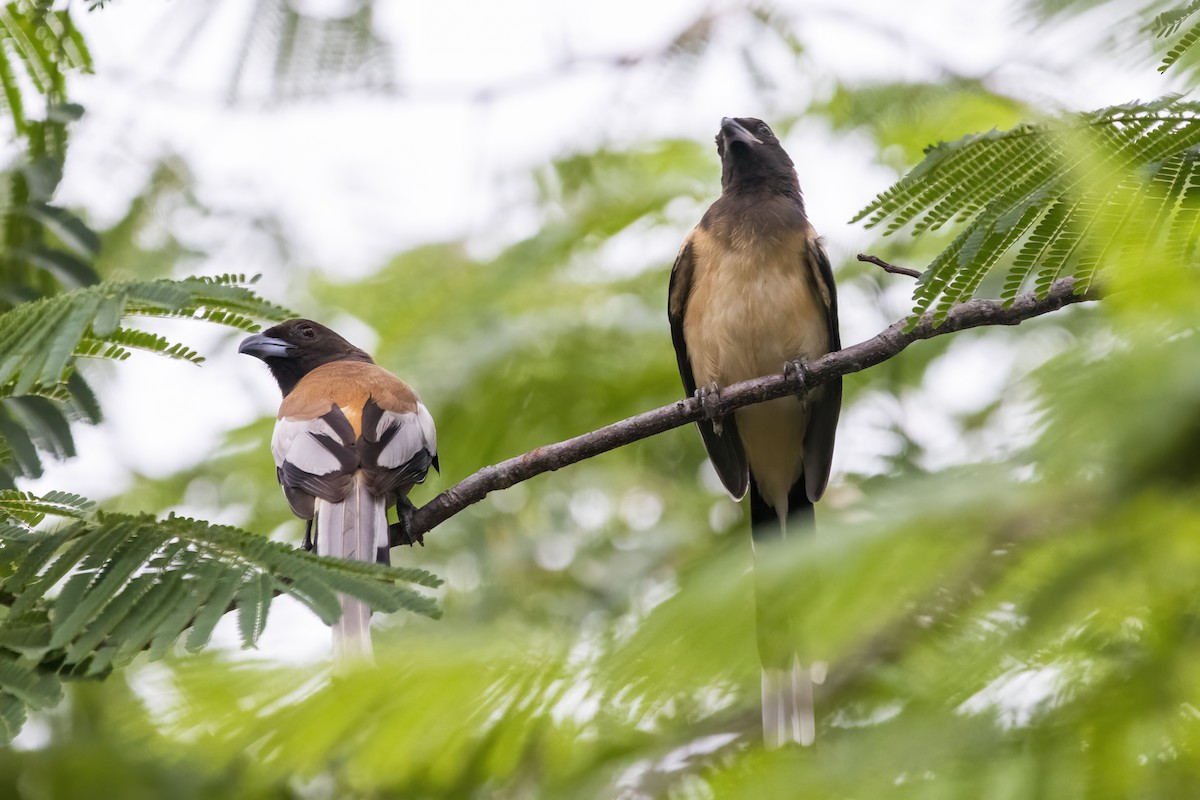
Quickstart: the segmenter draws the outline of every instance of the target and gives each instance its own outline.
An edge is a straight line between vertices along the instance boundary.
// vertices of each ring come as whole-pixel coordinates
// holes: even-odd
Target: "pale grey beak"
[[[763,142],[733,118],[723,117],[721,123],[721,131],[727,144],[731,144],[735,142],[740,142],[749,145],[761,145]]]
[[[284,340],[267,336],[263,334],[255,334],[242,341],[238,349],[239,353],[250,355],[260,359],[273,358],[286,358],[294,351],[294,346]]]

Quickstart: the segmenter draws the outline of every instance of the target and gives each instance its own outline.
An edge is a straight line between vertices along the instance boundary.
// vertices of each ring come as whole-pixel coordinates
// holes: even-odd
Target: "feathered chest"
[[[684,334],[697,385],[725,385],[781,370],[785,361],[818,358],[830,350],[828,329],[829,301],[817,269],[813,249],[820,246],[812,229],[806,224],[756,235],[735,231],[730,236],[698,229],[693,239],[695,254],[693,281],[684,316]]]

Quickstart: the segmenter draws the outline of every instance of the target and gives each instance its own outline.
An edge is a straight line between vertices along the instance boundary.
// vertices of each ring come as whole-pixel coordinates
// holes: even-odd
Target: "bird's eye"
[[[300,333],[303,338],[308,339],[312,339],[316,338],[316,332],[314,328],[310,326],[305,326],[300,329]]]
[[[773,134],[769,126],[765,123],[760,123],[758,126],[758,132],[765,136],[772,136]]]

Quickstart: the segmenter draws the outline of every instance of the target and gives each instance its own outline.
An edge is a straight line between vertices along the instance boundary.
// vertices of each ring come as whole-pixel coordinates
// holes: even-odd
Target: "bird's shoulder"
[[[317,367],[302,378],[293,391],[284,399],[279,412],[279,418],[316,418],[327,412],[331,405],[361,409],[368,399],[372,399],[384,410],[402,414],[416,411],[420,399],[413,389],[389,371],[373,363],[358,361],[336,361]]]

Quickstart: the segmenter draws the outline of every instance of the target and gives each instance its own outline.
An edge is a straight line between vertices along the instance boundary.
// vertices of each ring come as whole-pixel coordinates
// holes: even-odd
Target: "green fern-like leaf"
[[[11,657],[0,657],[0,692],[10,695],[35,708],[44,708],[56,704],[61,697],[61,684],[52,676],[37,673],[30,670]]]
[[[91,55],[68,10],[51,10],[50,4],[26,2],[10,2],[0,7],[0,83],[18,133],[24,133],[29,123],[24,114],[25,96],[30,89],[43,97],[60,102],[65,93],[67,73],[72,70],[90,71],[92,66]]]
[[[1164,72],[1177,62],[1200,38],[1200,23],[1197,23],[1188,30],[1172,47],[1164,57],[1158,68],[1159,72]]]
[[[126,359],[134,349],[199,364],[205,359],[195,350],[155,334],[122,326],[122,320],[131,316],[168,317],[209,321],[247,331],[257,329],[256,319],[281,319],[290,315],[287,310],[261,299],[249,287],[257,280],[240,274],[168,280],[97,284],[24,303],[0,315],[0,489],[13,487],[17,477],[41,475],[40,451],[66,458],[75,454],[69,423],[76,418],[96,423],[100,417],[99,406],[89,386],[75,368],[77,358]]]
[[[1200,1],[1193,1],[1157,15],[1149,26],[1149,30],[1155,37],[1164,39],[1175,35],[1191,17],[1200,11]],[[1195,23],[1187,31],[1171,48],[1158,67],[1158,72],[1164,72],[1177,62],[1200,38],[1200,23]]]
[[[25,703],[11,695],[0,693],[0,736],[7,742],[17,735],[23,726],[27,716]]]
[[[12,476],[25,475],[33,477],[41,476],[42,470],[41,463],[32,433],[15,418],[6,404],[0,405],[0,469],[4,474],[3,484],[9,488],[16,487]]]
[[[279,593],[293,596],[330,624],[340,616],[339,593],[351,595],[382,611],[407,610],[434,617],[440,613],[433,599],[411,587],[440,585],[439,579],[423,570],[324,558],[230,527],[174,516],[159,521],[149,516],[96,513],[86,499],[62,493],[40,496],[14,491],[0,491],[0,598],[8,613],[0,618],[0,739],[24,718],[5,705],[13,697],[26,706],[40,708],[57,701],[58,678],[100,676],[146,652],[150,658],[162,658],[186,631],[185,647],[194,651],[206,645],[219,618],[236,610],[243,646],[253,647],[264,630],[272,602]],[[34,528],[49,515],[68,519],[67,525],[48,530]]]
[[[37,525],[47,516],[82,519],[90,515],[94,507],[92,502],[80,496],[64,492],[51,492],[40,497],[31,493],[8,490],[0,492],[0,520],[10,519],[30,527]]]
[[[247,288],[245,276],[223,276],[217,279],[162,280],[147,282],[106,283],[25,303],[0,316],[0,397],[54,391],[57,386],[70,384],[73,360],[76,356],[122,358],[132,348],[196,362],[202,360],[195,351],[152,334],[120,327],[120,320],[128,315],[167,316],[214,321],[247,330],[255,328],[254,318],[280,319],[288,315],[287,310],[263,300]]]
[[[1164,38],[1174,35],[1185,21],[1200,9],[1200,0],[1192,0],[1191,2],[1158,14],[1148,26],[1151,33],[1158,38]]]
[[[180,344],[173,344],[161,336],[147,332],[124,328],[118,328],[101,340],[91,339],[86,337],[80,340],[76,348],[76,354],[88,352],[105,357],[110,352],[126,353],[131,350],[140,350],[175,359],[184,360],[198,364],[203,362],[204,358],[195,351]]]
[[[48,452],[59,458],[73,457],[76,453],[70,423],[77,419],[97,424],[101,418],[99,407],[90,387],[79,373],[73,371],[64,384],[38,387],[28,395],[16,397],[0,397],[0,489],[15,489],[17,476],[35,476],[41,472],[40,452]],[[6,392],[0,388],[0,396]]]
[[[1028,287],[1044,294],[1058,277],[1075,276],[1078,290],[1084,292],[1104,263],[1133,240],[1145,245],[1168,242],[1177,257],[1188,258],[1197,243],[1196,184],[1200,183],[1200,105],[1171,96],[1147,103],[1133,103],[1001,131],[978,134],[930,148],[924,161],[855,216],[871,227],[886,223],[885,236],[908,226],[915,236],[953,223],[961,228],[956,237],[927,267],[914,293],[914,319],[932,309],[938,322],[956,305],[976,295],[991,272],[1005,270],[1000,295],[1007,304]]]

